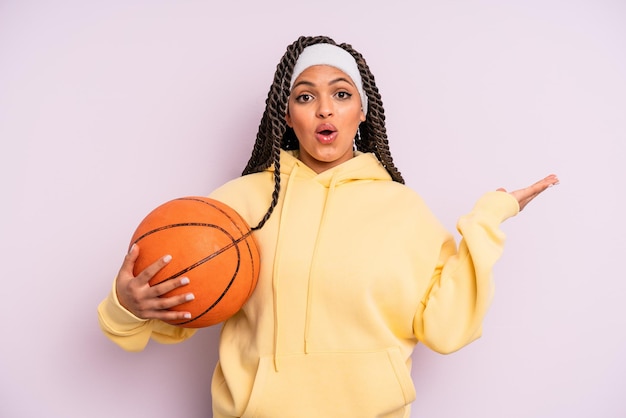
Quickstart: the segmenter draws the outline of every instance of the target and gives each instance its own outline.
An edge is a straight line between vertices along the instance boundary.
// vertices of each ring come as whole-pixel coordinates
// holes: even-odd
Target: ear
[[[285,116],[285,120],[288,127],[293,128],[292,123],[291,117],[289,112],[289,108],[288,107]]]
[[[361,122],[365,122],[366,118],[365,114],[362,108],[361,107],[360,116],[360,120]]]

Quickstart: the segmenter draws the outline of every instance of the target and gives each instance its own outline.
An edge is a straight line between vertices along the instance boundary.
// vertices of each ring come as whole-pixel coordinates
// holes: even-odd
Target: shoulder
[[[400,183],[389,180],[380,180],[361,183],[363,188],[359,195],[353,198],[355,204],[361,207],[366,208],[380,218],[393,219],[397,222],[401,223],[407,228],[418,228],[421,230],[434,227],[439,230],[441,224],[421,195],[417,192],[408,186]]]
[[[420,194],[408,186],[404,184],[389,180],[390,181],[377,181],[373,182],[372,187],[376,189],[375,191],[376,195],[387,202],[388,206],[395,204],[399,209],[403,208],[410,211],[420,211],[425,210],[429,211],[428,206]]]
[[[210,193],[210,197],[218,199],[220,197],[228,198],[233,194],[238,194],[242,192],[250,193],[261,188],[273,188],[273,178],[272,173],[266,171],[244,175],[233,179],[225,183]]]
[[[274,186],[273,174],[269,172],[260,172],[242,176],[229,181],[209,194],[209,197],[224,203],[236,210],[249,224],[256,224],[263,215],[271,203],[271,197]]]

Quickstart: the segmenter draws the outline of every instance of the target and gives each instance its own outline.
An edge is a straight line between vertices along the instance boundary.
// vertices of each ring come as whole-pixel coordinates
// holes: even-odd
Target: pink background
[[[552,0],[384,1],[354,0],[217,2],[160,0],[59,1],[5,0],[0,2],[0,173],[2,188],[0,211],[1,278],[0,417],[178,417],[210,417],[210,386],[219,328],[206,329],[184,344],[165,346],[151,343],[142,354],[126,353],[105,339],[97,325],[96,306],[109,290],[135,226],[157,204],[183,195],[204,194],[240,173],[249,156],[274,69],[287,44],[301,34],[326,34],[352,44],[365,55],[378,81],[386,107],[392,152],[409,185],[420,193],[450,231],[482,192],[500,187],[520,188],[553,171],[560,175],[561,183],[503,226],[508,238],[506,251],[496,268],[496,296],[481,339],[453,355],[441,356],[420,347],[415,351],[413,376],[417,390],[413,418],[480,417],[626,417],[626,329],[623,202],[626,129],[626,4],[619,0]]]

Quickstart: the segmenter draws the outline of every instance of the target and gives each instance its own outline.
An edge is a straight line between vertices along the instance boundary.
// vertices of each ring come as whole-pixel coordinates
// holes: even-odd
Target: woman
[[[510,193],[502,189],[484,194],[470,213],[459,220],[458,228],[463,237],[458,249],[451,235],[443,228],[416,193],[406,188],[389,152],[381,100],[372,75],[362,56],[346,44],[338,45],[329,37],[302,37],[289,46],[277,68],[252,155],[242,176],[217,189],[211,196],[230,205],[252,224],[261,255],[261,272],[256,290],[241,311],[224,323],[220,340],[219,359],[212,382],[213,412],[215,417],[408,417],[415,393],[410,374],[412,352],[418,341],[443,354],[458,350],[480,336],[482,323],[492,296],[491,269],[502,250],[504,237],[498,227],[501,222],[514,215],[542,191],[559,180],[551,175],[527,188]],[[149,287],[148,280],[171,259],[167,255],[134,278],[132,270],[140,249],[135,246],[128,252],[109,297],[98,306],[101,326],[106,335],[127,350],[142,350],[150,338],[163,342],[180,342],[195,331],[168,325],[161,320],[183,319],[188,313],[167,310],[194,297],[190,294],[167,298],[159,297],[174,288],[189,284],[186,278]]]

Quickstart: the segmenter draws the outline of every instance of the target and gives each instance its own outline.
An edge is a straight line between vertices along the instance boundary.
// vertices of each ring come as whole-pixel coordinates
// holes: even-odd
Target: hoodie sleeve
[[[418,340],[435,351],[442,353],[452,353],[481,336],[483,321],[493,296],[492,268],[502,253],[505,237],[499,226],[505,220],[519,213],[519,203],[507,192],[490,192],[481,197],[471,212],[458,220],[457,228],[462,237],[457,251],[455,242],[451,236],[443,242],[436,267],[427,290],[422,299],[413,323],[414,332]]]
[[[143,350],[151,338],[158,342],[167,344],[180,342],[192,336],[196,330],[188,328],[179,327],[171,325],[159,320],[145,320],[137,317],[123,307],[119,302],[116,295],[114,282],[113,288],[106,299],[101,302],[98,307],[98,317],[100,326],[105,335],[112,341],[125,350],[134,352]]]

